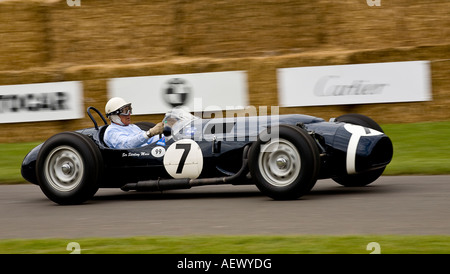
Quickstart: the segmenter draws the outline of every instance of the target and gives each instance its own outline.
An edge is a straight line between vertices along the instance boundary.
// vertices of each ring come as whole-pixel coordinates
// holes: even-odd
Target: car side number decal
[[[183,149],[184,151],[180,159],[176,172],[177,174],[181,174],[187,157],[191,149],[191,145],[190,143],[188,144],[176,144],[176,149]]]
[[[357,125],[349,124],[345,124],[344,128],[350,133],[352,134],[350,138],[347,150],[346,163],[347,174],[356,174],[356,158],[357,150],[360,138],[364,136],[372,136],[384,134],[376,130],[364,127]]]
[[[194,141],[190,139],[183,139],[176,142],[169,146],[164,156],[163,162],[166,170],[172,178],[197,178],[200,174],[203,168],[203,155],[200,146]]]
[[[161,146],[158,146],[154,147],[151,151],[151,155],[154,157],[158,158],[164,156],[165,152],[165,148]]]

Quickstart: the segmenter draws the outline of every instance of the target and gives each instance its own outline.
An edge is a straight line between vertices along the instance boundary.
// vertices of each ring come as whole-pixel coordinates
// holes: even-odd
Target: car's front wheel
[[[95,143],[86,136],[75,132],[64,132],[55,135],[48,139],[43,145],[37,157],[37,176],[40,188],[48,198],[56,203],[63,205],[74,204],[80,204],[93,197],[98,190],[103,168],[103,163],[101,154]]]
[[[270,139],[267,132],[263,132],[253,144],[249,152],[249,168],[256,185],[262,192],[273,199],[280,200],[297,199],[310,191],[317,181],[320,165],[320,158],[317,146],[311,136],[304,130],[297,127],[286,125],[280,125],[277,131],[273,131]]]

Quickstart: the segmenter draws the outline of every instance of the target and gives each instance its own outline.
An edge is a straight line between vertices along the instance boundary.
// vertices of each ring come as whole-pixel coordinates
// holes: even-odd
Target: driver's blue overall
[[[120,149],[128,149],[140,147],[150,144],[159,140],[158,134],[148,139],[146,131],[141,130],[137,125],[131,124],[127,126],[122,126],[112,123],[107,128],[104,135],[104,141],[108,146],[109,148]]]

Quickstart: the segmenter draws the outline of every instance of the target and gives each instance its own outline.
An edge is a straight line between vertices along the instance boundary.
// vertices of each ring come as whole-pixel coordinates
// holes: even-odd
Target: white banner
[[[230,109],[242,109],[248,104],[247,93],[247,76],[245,71],[230,71],[226,72],[220,72],[150,76],[114,78],[108,81],[108,94],[109,98],[118,96],[133,104],[133,114],[152,114],[163,113],[177,106],[185,106],[191,111],[200,111],[204,110],[211,111]],[[194,98],[197,98],[196,103],[194,105]],[[198,103],[200,97],[201,107]]]
[[[352,104],[361,104],[403,102],[426,101],[432,100],[430,73],[430,66],[428,61],[409,61],[403,62],[326,66],[287,68],[278,69],[278,82],[279,104],[284,107]]]
[[[21,122],[40,121],[59,120],[76,119],[84,117],[83,112],[83,90],[82,83],[78,81],[71,81],[67,82],[59,82],[15,85],[8,85],[0,86],[0,123],[12,123]]]

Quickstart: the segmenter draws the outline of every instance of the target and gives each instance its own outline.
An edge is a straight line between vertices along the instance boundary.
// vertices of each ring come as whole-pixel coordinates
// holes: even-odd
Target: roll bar
[[[100,116],[106,126],[108,124],[107,121],[100,111],[94,107],[91,106],[87,108],[87,113],[90,118],[94,124],[96,130],[99,130],[98,125],[96,121],[92,115],[90,111],[93,110]]]

